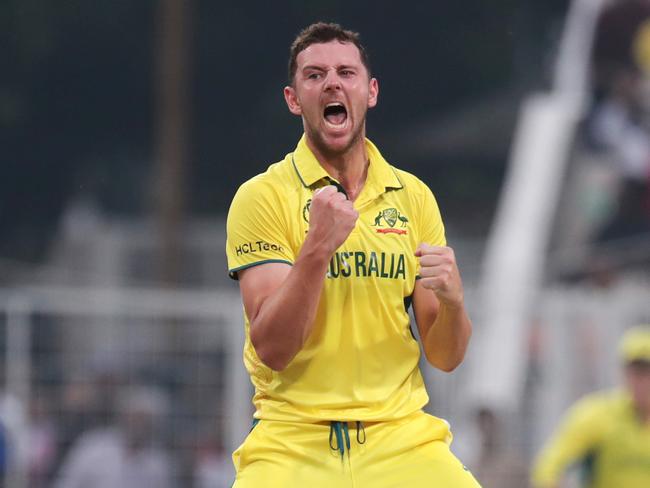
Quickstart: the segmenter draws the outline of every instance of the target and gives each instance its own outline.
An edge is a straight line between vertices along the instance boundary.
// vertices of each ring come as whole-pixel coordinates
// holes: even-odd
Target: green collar
[[[391,189],[402,189],[403,185],[394,170],[384,158],[376,147],[369,139],[365,139],[366,150],[369,160],[369,165],[368,174],[365,186],[369,186],[374,187],[380,194]],[[324,179],[328,178],[335,181],[322,166],[308,146],[306,142],[306,138],[303,134],[295,150],[291,155],[292,163],[299,178],[304,187],[309,188]]]

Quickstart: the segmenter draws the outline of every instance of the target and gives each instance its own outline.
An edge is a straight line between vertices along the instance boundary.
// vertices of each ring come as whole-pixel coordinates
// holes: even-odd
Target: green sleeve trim
[[[237,273],[242,270],[256,266],[269,263],[285,263],[291,265],[292,267],[293,263],[287,260],[275,259],[270,259],[268,260],[264,260],[251,263],[235,268],[229,270],[229,277],[235,280],[239,280],[238,279]]]

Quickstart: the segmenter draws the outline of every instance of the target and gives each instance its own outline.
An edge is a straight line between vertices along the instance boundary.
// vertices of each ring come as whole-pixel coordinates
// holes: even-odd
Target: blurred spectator
[[[483,488],[522,488],[526,486],[528,475],[526,463],[520,454],[509,448],[503,428],[495,412],[488,408],[480,408],[475,415],[480,438],[480,448],[477,459],[472,467],[472,471]]]
[[[160,426],[167,412],[167,400],[160,390],[150,387],[132,387],[120,394],[118,398],[118,417],[115,425],[93,429],[85,433],[76,441],[65,460],[55,486],[59,488],[133,488],[150,487],[163,488],[171,486],[173,473],[168,455],[157,443]]]
[[[0,392],[0,425],[2,429],[2,444],[3,453],[2,478],[0,478],[0,486],[4,486],[4,479],[10,479],[25,468],[27,462],[28,452],[28,447],[22,434],[26,432],[27,426],[27,419],[26,410],[23,403],[16,396],[9,392]]]
[[[123,364],[119,364],[115,359],[109,360],[106,356],[98,355],[84,368],[83,373],[75,373],[63,386],[60,393],[60,401],[57,428],[57,434],[59,447],[54,464],[60,465],[67,452],[83,432],[94,429],[111,425],[114,420],[116,393],[124,380]]]
[[[594,91],[594,103],[587,125],[587,136],[592,148],[609,160],[606,171],[611,174],[605,182],[592,190],[605,205],[599,205],[604,214],[592,219],[590,234],[597,247],[590,259],[587,272],[598,279],[611,275],[614,270],[626,264],[650,263],[650,256],[646,250],[650,231],[650,102],[650,0],[620,0],[612,2],[603,12],[598,22],[593,53]],[[593,167],[591,171],[600,173],[606,169]],[[627,246],[624,252],[621,246]]]
[[[598,239],[604,243],[609,242],[620,241],[634,237],[648,235],[650,238],[650,217],[646,205],[648,186],[642,182],[631,180],[626,183],[619,198],[619,202],[618,209],[610,223],[604,227],[598,235]]]
[[[619,0],[612,3],[602,14],[598,23],[593,55],[595,91],[596,102],[590,126],[591,141],[599,148],[610,152],[624,182],[629,181],[646,182],[650,174],[650,148],[648,120],[648,109],[643,92],[650,73],[650,0]]]
[[[650,16],[650,2],[646,0],[613,0],[604,10],[598,21],[593,55],[596,67],[596,80],[599,87],[610,85],[612,74],[622,69],[631,71],[638,70],[640,58],[643,49],[639,46],[637,41],[642,33],[645,23]]]
[[[7,460],[8,450],[8,439],[4,424],[0,418],[0,477],[4,478],[7,468],[8,458]]]
[[[597,102],[592,115],[589,129],[591,140],[597,149],[608,152],[615,161],[616,168],[624,180],[646,181],[650,171],[650,141],[648,137],[648,130],[640,102],[641,92],[639,75],[634,71],[621,69],[612,75],[613,79],[603,99]]]
[[[533,485],[539,488],[558,488],[570,466],[581,463],[586,486],[597,488],[650,488],[650,325],[634,327],[625,333],[620,343],[619,350],[624,370],[625,388],[593,393],[580,400],[571,408],[560,426],[543,449],[535,463],[533,474]]]
[[[644,117],[640,114],[639,93],[639,82],[636,74],[628,71],[621,71],[615,74],[611,91],[595,108],[590,124],[591,140],[599,150],[607,152],[614,165],[615,178],[619,181],[617,187],[609,188],[617,193],[608,198],[615,202],[609,220],[595,236],[598,242],[607,242],[650,233],[650,209],[648,205],[650,169],[650,130]]]
[[[58,439],[54,422],[50,415],[49,409],[49,405],[45,397],[36,395],[31,402],[27,428],[28,442],[27,462],[29,485],[32,488],[38,488],[48,486],[49,477],[54,467],[54,462],[56,458]]]
[[[61,393],[58,422],[59,451],[54,465],[59,465],[73,445],[84,432],[106,424],[100,424],[96,414],[99,402],[99,397],[95,383],[92,379],[85,376],[75,376],[63,386]],[[105,408],[114,408],[114,402],[109,401]]]
[[[213,436],[209,436],[200,440],[197,446],[194,471],[194,488],[228,488],[232,486],[235,475],[231,457],[228,452],[219,445],[219,441]]]

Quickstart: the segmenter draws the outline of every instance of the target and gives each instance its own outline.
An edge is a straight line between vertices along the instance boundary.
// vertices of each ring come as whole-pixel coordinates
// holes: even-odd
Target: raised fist
[[[423,243],[418,246],[415,255],[419,257],[421,282],[423,287],[433,290],[440,301],[452,306],[458,306],[463,304],[463,289],[462,282],[456,261],[455,255],[452,248],[448,247],[433,246]]]
[[[308,236],[325,246],[327,251],[332,254],[342,245],[355,227],[359,214],[354,207],[352,202],[348,200],[344,194],[338,191],[335,186],[329,185],[315,191],[310,206],[309,227]]]

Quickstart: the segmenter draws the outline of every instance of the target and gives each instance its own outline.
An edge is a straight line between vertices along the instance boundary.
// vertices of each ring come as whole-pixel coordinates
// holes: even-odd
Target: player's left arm
[[[452,371],[462,362],[472,333],[472,325],[465,308],[463,285],[453,249],[445,246],[434,246],[423,243],[417,249],[416,254],[420,263],[420,279],[416,281],[413,297],[413,309],[426,358],[431,365],[446,372]]]

